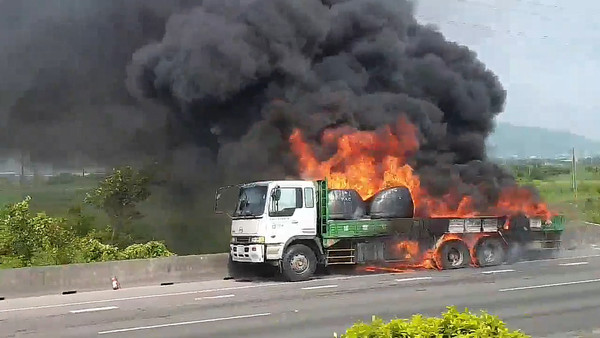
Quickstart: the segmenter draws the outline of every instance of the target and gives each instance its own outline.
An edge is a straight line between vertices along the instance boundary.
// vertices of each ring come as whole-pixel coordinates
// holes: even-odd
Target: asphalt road
[[[136,288],[56,296],[11,299],[0,302],[0,337],[142,337],[146,338],[183,337],[332,337],[334,332],[340,333],[357,320],[369,321],[373,314],[388,319],[395,317],[407,318],[416,313],[437,316],[449,305],[475,310],[483,309],[504,319],[512,329],[520,329],[535,337],[585,337],[600,336],[600,250],[583,253],[570,253],[571,257],[549,260],[524,262],[492,268],[449,271],[429,271],[357,276],[328,276],[320,279],[297,283],[216,281],[157,287]]]

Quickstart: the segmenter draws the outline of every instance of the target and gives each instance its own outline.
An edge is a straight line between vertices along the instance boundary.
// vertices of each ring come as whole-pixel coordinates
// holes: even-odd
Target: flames
[[[422,248],[417,241],[404,240],[395,245],[396,254],[403,259],[403,263],[394,262],[391,266],[369,266],[362,268],[366,272],[380,272],[403,273],[423,269],[432,269],[441,270],[441,259],[440,252],[436,250],[428,248]],[[453,240],[460,240],[468,247],[471,259],[470,266],[475,267],[479,266],[476,256],[476,252],[477,244],[483,239],[490,236],[488,234],[480,233],[471,233],[469,234],[445,234],[440,238],[438,248],[445,242]]]
[[[415,206],[415,217],[463,217],[512,215],[521,213],[529,217],[540,217],[548,221],[552,215],[546,204],[537,202],[532,192],[521,187],[512,187],[502,190],[496,205],[483,210],[477,210],[472,197],[461,195],[453,190],[440,197],[433,197],[421,185],[419,177],[408,163],[410,158],[419,150],[418,131],[403,115],[394,126],[388,125],[374,131],[361,131],[350,128],[341,128],[325,130],[321,140],[321,145],[324,150],[329,150],[332,154],[326,161],[319,161],[313,150],[304,139],[302,134],[298,129],[294,130],[289,139],[292,151],[297,157],[301,176],[305,179],[320,179],[327,178],[329,187],[333,189],[356,189],[364,200],[385,188],[404,186],[410,190]]]

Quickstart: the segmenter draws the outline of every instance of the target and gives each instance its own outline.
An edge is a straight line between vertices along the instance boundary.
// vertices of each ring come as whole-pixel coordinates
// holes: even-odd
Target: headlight
[[[259,236],[261,237],[252,237],[250,240],[251,243],[264,243],[265,241],[265,237],[263,236]]]

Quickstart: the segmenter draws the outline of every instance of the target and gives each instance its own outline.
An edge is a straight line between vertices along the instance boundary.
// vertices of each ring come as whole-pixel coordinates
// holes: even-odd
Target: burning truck
[[[448,193],[442,196],[430,195],[408,162],[418,146],[418,131],[405,117],[401,117],[395,127],[389,126],[373,131],[330,129],[322,134],[321,144],[332,149],[328,159],[320,161],[299,130],[294,130],[288,140],[296,157],[303,180],[279,180],[255,182],[219,188],[216,195],[215,210],[219,212],[218,202],[224,189],[238,187],[239,193],[235,210],[231,215],[230,272],[232,276],[250,270],[261,271],[264,266],[276,267],[286,281],[301,281],[311,278],[318,266],[355,265],[394,271],[417,268],[436,269],[440,270],[501,265],[509,259],[515,248],[545,252],[559,251],[565,218],[552,212],[527,189],[516,185],[503,187],[494,205],[482,209],[471,196]]]

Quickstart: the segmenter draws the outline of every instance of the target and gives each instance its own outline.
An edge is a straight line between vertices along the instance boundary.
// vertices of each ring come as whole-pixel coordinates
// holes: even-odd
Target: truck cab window
[[[281,188],[281,195],[278,201],[271,200],[271,205],[269,209],[269,215],[273,217],[287,217],[292,216],[297,208],[302,208],[302,188]]]
[[[305,207],[308,208],[313,208],[314,206],[314,195],[313,188],[306,188],[304,189]]]

